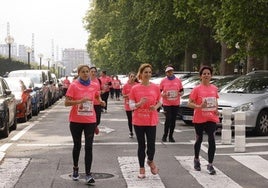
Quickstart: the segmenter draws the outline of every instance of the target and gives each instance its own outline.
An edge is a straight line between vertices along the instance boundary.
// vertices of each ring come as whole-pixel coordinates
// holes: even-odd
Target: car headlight
[[[253,106],[253,103],[251,102],[247,103],[246,103],[237,107],[234,108],[233,112],[240,111],[247,111],[252,110]]]

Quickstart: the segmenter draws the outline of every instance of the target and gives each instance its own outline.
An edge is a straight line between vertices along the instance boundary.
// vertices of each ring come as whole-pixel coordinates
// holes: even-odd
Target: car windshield
[[[28,77],[34,82],[32,83],[38,84],[42,84],[42,78],[39,73],[36,73],[32,71],[30,72],[11,72],[13,73],[9,76],[14,77]]]
[[[7,81],[9,86],[11,90],[12,91],[17,92],[21,92],[22,91],[22,87],[21,84],[18,83],[18,81],[12,81],[14,80],[10,81],[9,80]]]
[[[255,94],[259,94],[263,93],[268,92],[268,76],[262,75],[263,76],[258,76],[255,75],[251,76],[244,76],[240,77],[229,84],[221,90],[221,92],[226,93],[238,93]]]

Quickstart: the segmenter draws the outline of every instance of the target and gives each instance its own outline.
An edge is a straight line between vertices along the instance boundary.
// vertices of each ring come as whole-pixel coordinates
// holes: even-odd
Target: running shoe
[[[72,177],[73,181],[78,181],[79,179],[79,173],[78,172],[79,168],[77,167],[78,168],[73,167],[73,172]]]
[[[100,134],[99,133],[99,129],[100,128],[96,127],[94,132],[95,132],[96,135]]]
[[[169,142],[173,142],[174,144],[175,141],[173,137],[170,137],[169,140]]]
[[[95,183],[95,181],[93,177],[92,178],[91,174],[87,175],[86,175],[85,179],[86,177],[86,183],[88,184]]]
[[[194,159],[194,169],[197,171],[201,171],[200,161],[198,159]]]
[[[129,133],[129,138],[133,138],[133,133],[131,133],[133,132]]]
[[[213,165],[209,165],[211,164],[207,165],[207,170],[210,175],[215,175],[216,173],[215,169],[214,169]]]

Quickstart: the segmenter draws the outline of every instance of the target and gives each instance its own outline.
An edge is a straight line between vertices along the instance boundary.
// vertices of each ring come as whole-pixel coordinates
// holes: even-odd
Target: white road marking
[[[214,166],[215,169],[217,174],[215,175],[209,175],[206,171],[206,165],[203,164],[208,164],[208,163],[204,158],[200,157],[201,169],[201,171],[195,171],[193,167],[193,160],[194,160],[193,156],[175,156],[175,157],[179,162],[199,183],[201,185],[206,188],[232,188],[242,188],[240,185],[235,182],[230,178]]]
[[[7,143],[3,144],[0,148],[0,152],[4,152],[13,144],[11,143]]]
[[[21,175],[23,171],[27,166],[30,160],[30,158],[5,158],[1,165],[0,172],[1,176],[0,181],[0,187],[5,188],[13,188],[16,183]]]
[[[30,124],[17,134],[13,137],[11,139],[12,141],[16,141],[20,138],[29,130],[34,126],[36,125],[36,123],[32,123]]]
[[[127,122],[128,120],[127,119],[117,118],[101,118],[101,121],[111,121],[115,122],[113,121],[120,122]]]
[[[40,143],[36,144],[18,144],[15,146],[24,147],[49,147],[66,146],[70,146],[74,145],[72,143],[68,144],[64,144],[44,143]],[[115,146],[122,145],[137,145],[137,142],[105,142],[101,143],[95,142],[92,144],[98,146],[102,146],[115,145]],[[191,143],[189,142],[184,142],[168,143],[156,142],[156,145],[191,145]]]
[[[137,177],[139,173],[139,167],[138,158],[136,157],[118,157],[118,160],[120,168],[125,180],[126,180],[127,186],[129,188],[165,188],[165,187],[159,176],[160,175],[152,175],[148,166],[149,165],[145,165],[146,177],[147,178],[141,179],[140,179]]]
[[[234,159],[248,168],[267,179],[268,179],[268,161],[259,156],[255,155],[250,155],[252,156],[230,156]]]

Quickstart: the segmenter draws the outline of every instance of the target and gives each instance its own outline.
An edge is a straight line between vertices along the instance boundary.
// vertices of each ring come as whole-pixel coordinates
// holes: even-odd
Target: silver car
[[[218,102],[219,106],[219,113],[224,107],[229,107],[233,108],[233,112],[240,111],[245,112],[246,116],[246,122],[245,122],[247,130],[252,130],[258,135],[268,135],[268,72],[254,72],[240,77],[234,80],[221,89],[219,96]],[[232,118],[233,122],[234,120],[233,116]]]

